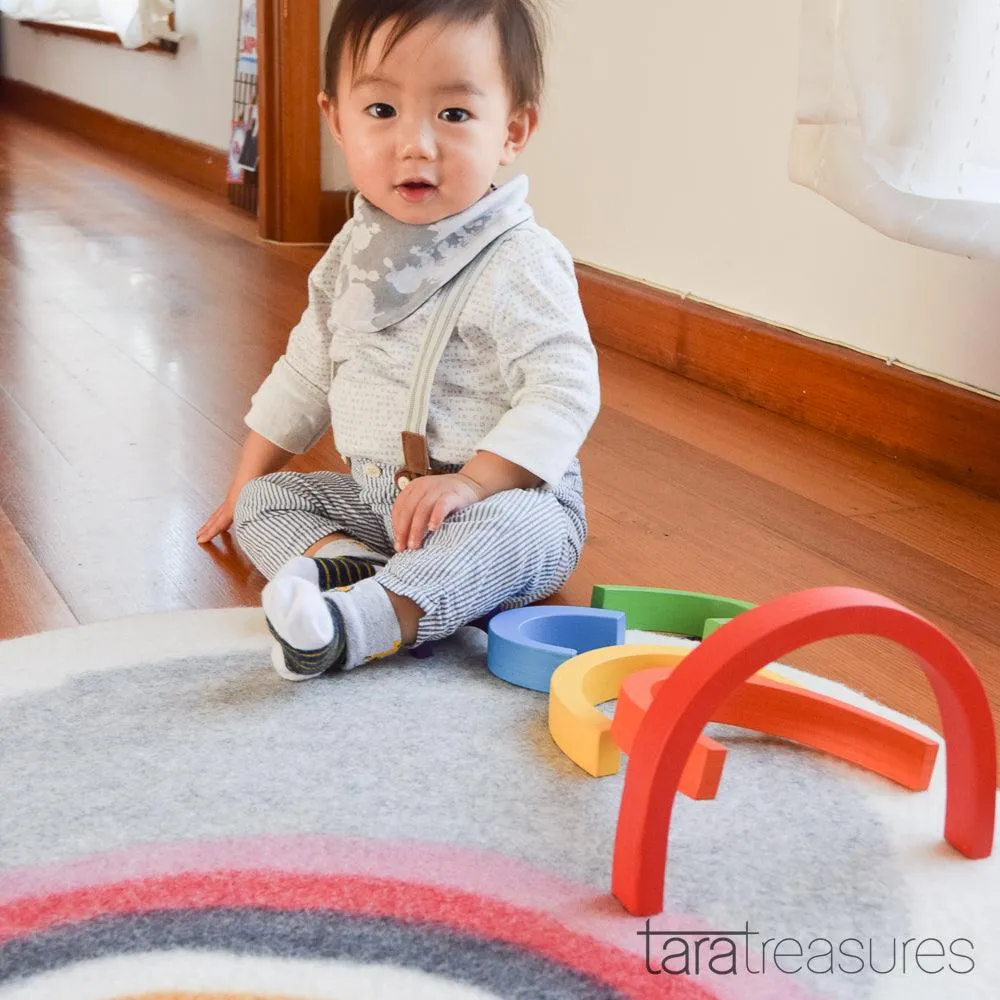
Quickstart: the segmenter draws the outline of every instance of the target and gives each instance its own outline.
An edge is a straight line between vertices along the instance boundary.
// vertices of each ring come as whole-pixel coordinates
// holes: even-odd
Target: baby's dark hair
[[[440,18],[449,23],[475,24],[490,17],[498,27],[504,72],[513,107],[517,109],[540,103],[544,80],[544,24],[536,0],[340,0],[328,34],[325,52],[325,93],[334,100],[343,57],[351,60],[353,73],[357,74],[375,34],[386,22],[396,21],[386,42],[385,56],[408,34],[428,19]]]

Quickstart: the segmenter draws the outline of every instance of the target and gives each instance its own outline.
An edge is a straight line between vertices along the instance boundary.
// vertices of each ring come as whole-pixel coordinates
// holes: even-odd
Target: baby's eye
[[[448,108],[440,113],[439,118],[450,123],[462,123],[470,119],[471,115],[467,110],[459,108]]]
[[[378,102],[370,105],[364,111],[371,116],[378,119],[388,119],[394,117],[396,112],[392,106],[385,103]]]

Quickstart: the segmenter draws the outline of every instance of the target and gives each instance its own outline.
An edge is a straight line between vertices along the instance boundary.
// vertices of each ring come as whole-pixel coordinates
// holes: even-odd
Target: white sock
[[[374,578],[368,578],[343,591],[336,590],[328,592],[325,596],[326,600],[335,605],[342,617],[346,642],[346,658],[342,669],[349,670],[366,661],[390,656],[400,649],[402,642],[399,622],[387,592]]]
[[[283,575],[291,562],[264,588],[262,595],[263,611],[274,629],[288,645],[298,650],[310,651],[327,647],[334,639],[334,628],[330,610],[316,583],[292,574]],[[315,565],[310,558],[298,557],[303,560]]]
[[[315,560],[311,557],[302,555],[293,557],[282,566],[271,582],[275,583],[283,579],[301,579],[309,582],[314,586],[318,586],[319,578],[319,572]]]

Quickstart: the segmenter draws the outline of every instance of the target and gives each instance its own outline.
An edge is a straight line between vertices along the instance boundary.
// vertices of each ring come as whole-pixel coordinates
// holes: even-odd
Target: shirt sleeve
[[[511,393],[510,408],[478,445],[476,450],[492,452],[528,470],[552,487],[559,482],[578,453],[600,409],[600,390],[597,359],[580,299],[573,260],[564,246],[544,230],[530,230],[515,235],[500,249],[482,277],[493,280],[491,333],[496,345],[501,374]]]
[[[308,303],[299,322],[291,331],[285,352],[275,363],[270,373],[251,399],[251,406],[244,419],[246,425],[279,447],[294,453],[303,453],[309,450],[331,426],[329,395],[331,381],[330,332],[328,325],[331,298],[343,250],[347,242],[351,225],[349,220],[311,272],[308,279]]]

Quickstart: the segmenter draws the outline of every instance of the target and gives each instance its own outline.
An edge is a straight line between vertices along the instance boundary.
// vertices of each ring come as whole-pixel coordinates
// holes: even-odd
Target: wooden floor
[[[0,114],[0,637],[144,612],[256,604],[262,581],[229,542],[199,548],[194,533],[223,494],[240,445],[247,401],[280,352],[306,300],[305,276],[320,250],[262,245],[250,220],[220,200],[150,174],[82,143]],[[940,624],[981,670],[996,714],[1000,700],[1000,504],[614,353],[601,352],[604,408],[582,455],[592,531],[581,566],[562,596],[587,604],[592,583],[655,585],[723,594],[759,602],[796,589],[831,584],[859,585],[889,595]],[[900,650],[878,640],[854,637],[800,650],[789,662],[842,680],[936,726],[936,708],[923,672]],[[337,465],[328,440],[293,467],[311,469]]]

